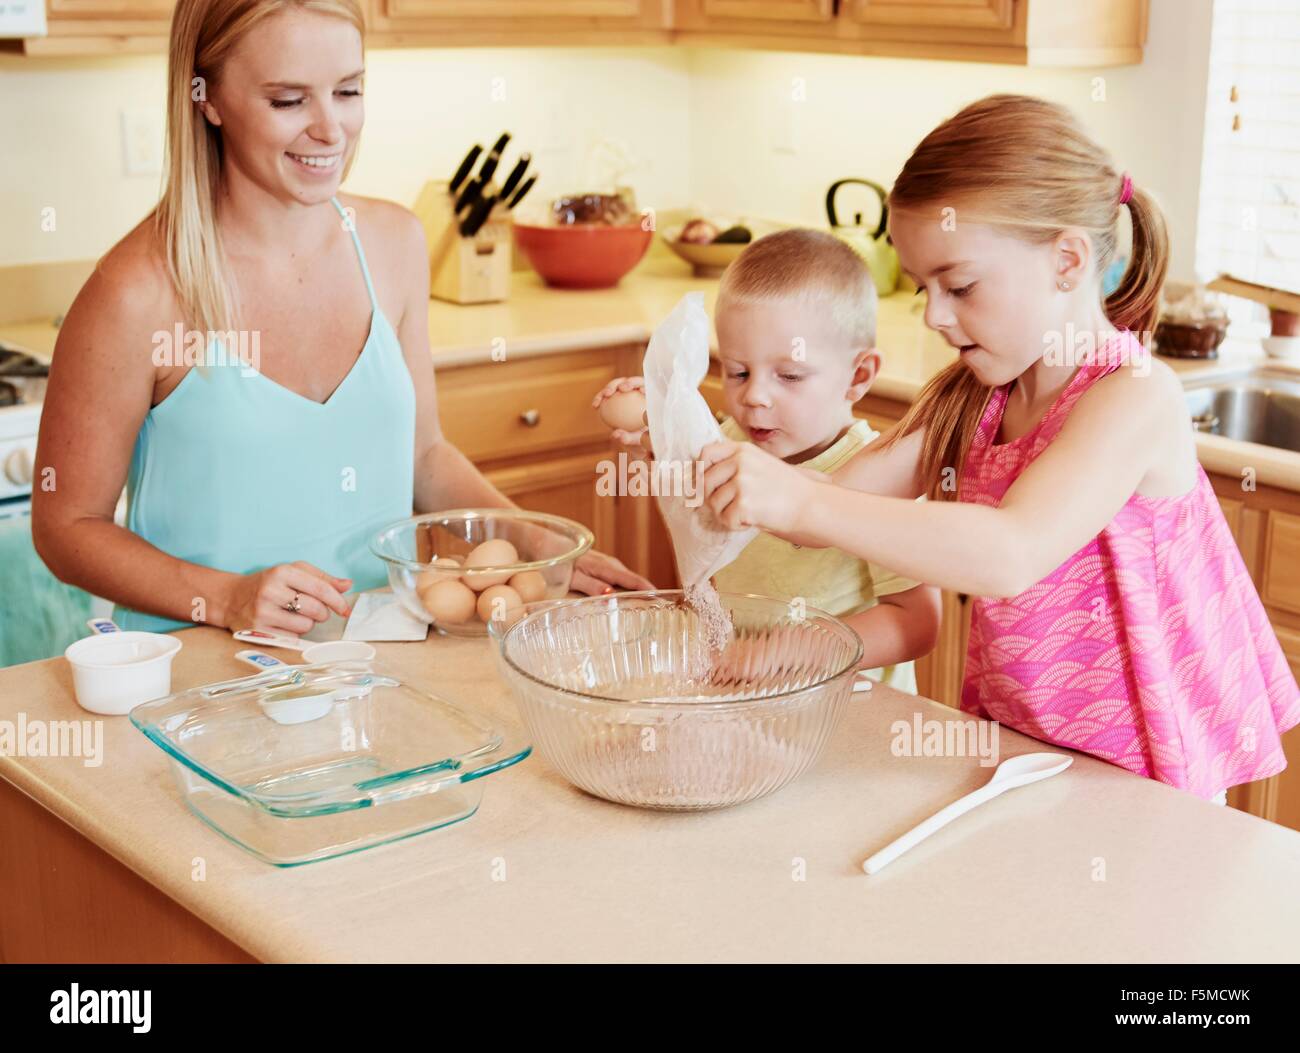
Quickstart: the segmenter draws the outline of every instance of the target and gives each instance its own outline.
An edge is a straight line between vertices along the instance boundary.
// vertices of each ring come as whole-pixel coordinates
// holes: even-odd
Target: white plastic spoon
[[[874,874],[908,850],[963,814],[1008,790],[1045,779],[1063,771],[1071,765],[1073,757],[1049,753],[1032,753],[1011,758],[1001,763],[988,783],[967,795],[953,802],[867,859],[862,865],[866,874]]]

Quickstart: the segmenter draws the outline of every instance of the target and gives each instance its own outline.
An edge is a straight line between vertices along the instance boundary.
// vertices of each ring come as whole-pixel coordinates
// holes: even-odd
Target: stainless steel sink
[[[1300,453],[1300,375],[1268,370],[1264,368],[1189,382],[1185,385],[1185,398],[1196,430]]]

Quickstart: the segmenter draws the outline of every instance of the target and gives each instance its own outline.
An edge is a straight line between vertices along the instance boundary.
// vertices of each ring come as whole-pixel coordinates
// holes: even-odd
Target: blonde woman
[[[302,633],[348,606],[344,593],[381,584],[382,573],[366,542],[386,522],[437,508],[511,505],[440,432],[427,329],[428,264],[422,226],[407,210],[384,201],[337,194],[363,129],[363,18],[357,0],[179,0],[172,23],[168,93],[168,174],[159,206],[102,259],[67,316],[55,351],[36,458],[50,484],[33,495],[33,529],[38,552],[58,577],[114,601],[122,627],[164,631],[198,623]],[[611,557],[592,552],[579,563],[573,586],[585,593],[652,586]],[[125,480],[128,488],[128,528],[114,525],[113,510]]]

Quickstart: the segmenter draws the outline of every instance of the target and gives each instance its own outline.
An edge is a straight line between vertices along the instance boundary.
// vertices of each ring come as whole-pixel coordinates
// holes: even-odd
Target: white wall
[[[516,134],[509,156],[529,147],[542,174],[533,202],[580,185],[589,146],[602,137],[624,141],[641,159],[629,175],[642,203],[663,209],[686,205],[822,225],[824,190],[837,178],[858,174],[888,185],[913,146],[933,125],[975,98],[996,90],[1035,93],[1074,106],[1113,157],[1161,200],[1172,224],[1175,279],[1192,276],[1212,0],[1153,0],[1150,36],[1143,65],[1102,71],[1033,69],[981,64],[712,49],[504,49],[371,51],[368,56],[367,125],[347,190],[412,203],[424,179],[448,176],[472,141],[489,142],[503,128]],[[0,264],[98,257],[145,214],[156,199],[159,177],[124,175],[119,114],[124,107],[162,108],[166,65],[161,56],[41,61],[2,55],[0,69]],[[793,78],[802,78],[807,100],[793,109],[787,101]],[[56,207],[56,230],[41,231],[41,209]],[[1105,102],[1091,101],[1094,76],[1105,77]],[[774,138],[794,140],[794,154],[773,152]]]
[[[473,141],[489,145],[503,129],[515,135],[505,157],[511,165],[522,150],[531,150],[540,176],[529,201],[541,201],[582,182],[589,145],[601,139],[624,140],[642,159],[630,178],[647,201],[684,200],[689,196],[689,136],[684,122],[689,111],[688,53],[683,49],[539,49],[372,50],[367,57],[367,119],[360,150],[345,189],[412,205],[425,179],[449,178]],[[122,159],[120,110],[150,106],[163,115],[166,60],[152,56],[50,61],[3,56],[0,67],[0,265],[98,257],[145,215],[157,200],[160,176],[126,176]],[[55,207],[55,230],[42,231],[41,213],[48,206]]]

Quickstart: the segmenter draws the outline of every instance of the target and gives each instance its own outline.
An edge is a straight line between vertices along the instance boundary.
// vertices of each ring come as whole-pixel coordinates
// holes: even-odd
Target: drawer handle
[[[520,419],[523,424],[528,427],[536,427],[540,421],[540,412],[536,409],[530,409],[520,413]]]

